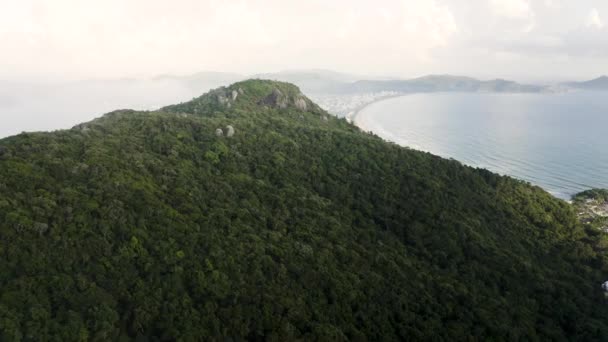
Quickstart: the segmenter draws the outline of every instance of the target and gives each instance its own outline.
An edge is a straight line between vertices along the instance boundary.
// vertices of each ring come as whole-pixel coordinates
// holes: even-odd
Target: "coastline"
[[[406,92],[402,93],[394,94],[380,97],[370,102],[361,105],[355,108],[351,111],[346,114],[345,118],[363,131],[367,132],[371,131],[368,124],[366,124],[366,120],[363,119],[360,114],[363,110],[372,105],[378,102],[393,98],[415,94],[420,94],[422,93],[413,92],[411,93]],[[558,94],[569,93],[577,91],[570,89],[566,90],[558,89],[560,90],[537,92],[530,92],[530,94]],[[523,94],[520,92],[488,92],[487,93],[506,94]],[[481,92],[470,92],[473,93],[486,93],[486,92]],[[528,92],[522,92],[525,94]]]
[[[391,141],[402,146],[410,146],[408,145],[404,145],[387,136],[385,132],[374,123],[374,115],[366,115],[363,111],[369,107],[381,101],[408,95],[407,93],[402,93],[400,94],[390,95],[379,98],[365,104],[361,105],[348,113],[345,117],[348,121],[359,128],[362,132],[369,133],[379,136],[384,140]],[[486,165],[477,165],[461,162],[464,165],[474,168],[482,168],[494,173],[504,176],[524,181],[541,188],[553,197],[562,200],[571,205],[573,205],[573,198],[577,193],[558,192],[548,187],[543,186],[523,176],[510,173],[505,173],[497,170],[493,170]],[[422,149],[419,147],[410,147],[412,149],[431,153],[446,159],[451,159],[451,157],[438,154],[437,153]],[[608,230],[608,225],[606,229]]]
[[[368,103],[362,105],[356,108],[352,111],[348,113],[345,117],[348,121],[352,123],[364,132],[369,132],[373,130],[369,129],[369,124],[361,114],[362,111],[368,107],[376,103],[389,99],[404,96],[408,94],[402,93],[400,94],[390,95],[378,98]]]

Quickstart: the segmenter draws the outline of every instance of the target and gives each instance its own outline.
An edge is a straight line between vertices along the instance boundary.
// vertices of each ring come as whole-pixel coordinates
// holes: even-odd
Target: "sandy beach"
[[[365,132],[373,131],[371,128],[373,127],[372,118],[362,114],[361,112],[370,106],[381,101],[396,97],[405,96],[405,94],[395,94],[397,95],[392,95],[379,98],[371,102],[365,104],[356,109],[349,113],[346,117],[347,119],[358,127]]]

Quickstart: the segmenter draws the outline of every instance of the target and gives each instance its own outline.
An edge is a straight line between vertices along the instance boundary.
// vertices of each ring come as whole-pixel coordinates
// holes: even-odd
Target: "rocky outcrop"
[[[222,128],[217,128],[215,131],[215,135],[218,137],[223,137],[224,135],[229,138],[234,136],[235,132],[235,130],[233,126],[231,125],[227,125],[224,131]]]
[[[227,127],[226,125],[226,137],[230,138],[230,137],[234,136],[235,132],[235,130],[232,125],[228,125]]]
[[[288,102],[288,97],[283,94],[280,90],[275,88],[272,92],[272,93],[267,96],[259,102],[259,104],[264,105],[275,108],[279,108],[282,109],[287,108],[289,101]]]
[[[218,94],[217,97],[218,102],[223,105],[225,105],[230,102],[229,101],[228,96],[227,98],[226,94]]]
[[[305,111],[307,110],[307,104],[305,100],[302,98],[300,97],[296,99],[294,105],[295,103],[295,107],[300,110]]]
[[[223,87],[212,91],[218,103],[230,109],[237,99],[239,95],[245,92],[240,88],[237,90],[233,90]]]
[[[226,110],[243,109],[249,110],[254,106],[259,106],[266,109],[270,108],[279,110],[286,109],[302,112],[322,112],[321,108],[316,105],[302,93],[298,87],[287,83],[262,80],[249,80],[233,84],[228,87],[222,87],[212,90],[205,94],[190,101],[162,108],[161,110],[179,115],[186,114],[214,113]]]
[[[267,96],[261,100],[258,104],[263,105],[274,108],[284,109],[290,107],[290,106],[302,111],[307,111],[309,107],[308,103],[304,96],[300,93],[297,95],[292,95],[284,94],[281,90],[274,88],[272,93]]]

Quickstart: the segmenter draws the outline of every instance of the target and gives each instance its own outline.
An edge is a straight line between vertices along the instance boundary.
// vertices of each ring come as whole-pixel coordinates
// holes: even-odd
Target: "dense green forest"
[[[579,222],[572,206],[526,183],[386,142],[324,112],[290,84],[252,79],[215,90],[189,102],[149,112],[120,110],[67,130],[45,133],[25,133],[0,141],[0,341],[213,340],[323,340],[445,340],[608,340],[608,305],[599,285],[608,278],[608,259],[602,233]]]

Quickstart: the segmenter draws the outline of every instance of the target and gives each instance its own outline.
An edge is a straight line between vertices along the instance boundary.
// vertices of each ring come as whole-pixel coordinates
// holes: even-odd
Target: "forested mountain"
[[[23,134],[0,140],[0,340],[151,340],[282,340],[608,340],[608,307],[600,286],[608,275],[605,245],[598,230],[580,225],[570,205],[529,184],[386,142],[326,113],[288,83],[253,80],[218,89],[191,101],[150,112],[119,110],[69,130]]]

